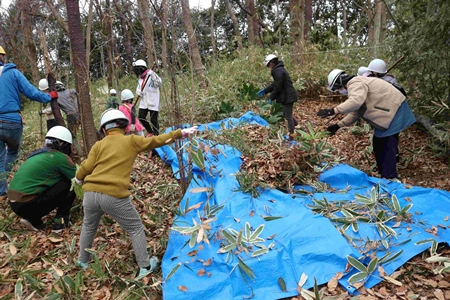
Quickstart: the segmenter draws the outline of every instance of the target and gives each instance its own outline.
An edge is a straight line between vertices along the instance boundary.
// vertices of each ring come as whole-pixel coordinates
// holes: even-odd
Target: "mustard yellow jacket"
[[[349,114],[337,124],[341,127],[348,126],[354,123],[361,117],[375,128],[381,130],[387,130],[389,127],[398,109],[406,98],[401,92],[391,84],[379,78],[358,76],[353,78],[347,83],[348,99],[335,108],[342,114]]]
[[[124,131],[120,129],[115,128],[108,131],[107,136],[94,144],[87,158],[81,165],[76,174],[78,180],[84,181],[83,191],[97,192],[109,195],[116,198],[124,198],[130,195],[128,189],[130,182],[130,175],[133,168],[134,161],[138,153],[146,151],[172,143],[177,139],[182,138],[182,134],[181,129],[149,138],[135,135],[124,135]]]

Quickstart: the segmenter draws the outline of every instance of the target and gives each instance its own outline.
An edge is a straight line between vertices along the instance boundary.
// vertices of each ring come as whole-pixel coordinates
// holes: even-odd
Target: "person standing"
[[[155,135],[159,135],[159,127],[158,118],[160,102],[160,88],[162,84],[161,78],[153,71],[147,68],[147,64],[144,60],[140,59],[133,63],[133,70],[138,77],[138,82],[136,90],[136,94],[141,97],[139,108],[139,114],[138,112],[139,119],[147,131],[147,137]],[[148,113],[150,116],[150,124],[147,120]]]
[[[111,108],[116,109],[118,108],[120,104],[118,98],[116,97],[117,93],[118,92],[114,89],[111,89],[110,91],[110,95],[107,99],[106,105],[106,109],[110,109]]]
[[[149,138],[136,135],[124,135],[129,122],[128,118],[119,110],[109,109],[102,114],[100,122],[100,130],[106,135],[103,139],[94,144],[86,160],[82,162],[74,179],[78,184],[82,184],[84,195],[83,203],[84,217],[80,239],[80,250],[77,264],[85,270],[92,256],[85,250],[91,248],[102,215],[106,213],[120,224],[129,235],[132,243],[139,269],[139,277],[147,275],[155,270],[159,261],[156,256],[150,258],[147,250],[144,226],[136,209],[131,201],[129,188],[130,182],[130,176],[136,156],[141,152],[146,151],[172,143],[177,139],[191,135],[197,131],[197,126],[186,129],[180,129]]]
[[[24,95],[31,100],[43,103],[47,103],[54,99],[58,98],[57,92],[53,91],[47,94],[41,92],[29,82],[23,74],[17,70],[16,65],[12,63],[7,63],[7,54],[0,45],[0,95],[1,99],[0,104],[0,200],[5,200],[7,197],[7,180],[10,172],[18,155],[22,137],[23,127],[23,119],[20,111],[21,107],[20,93]]]
[[[369,64],[367,68],[367,72],[366,76],[370,77],[372,76],[377,78],[384,79],[383,80],[393,84],[398,84],[398,83],[395,77],[389,74],[388,75],[387,67],[386,63],[383,60],[379,59],[373,59]]]
[[[399,133],[412,125],[415,121],[415,117],[406,100],[406,96],[390,83],[373,77],[357,76],[350,76],[344,71],[339,69],[335,69],[328,74],[328,89],[331,91],[339,91],[341,94],[348,90],[348,99],[344,102],[333,108],[327,109],[322,109],[317,112],[317,116],[322,117],[326,117],[339,114],[348,114],[342,120],[335,124],[328,126],[327,129],[333,136],[341,127],[350,126],[361,118],[368,122],[374,128],[373,141],[373,149],[379,173],[382,178],[389,179],[397,179],[398,176],[396,166],[397,162],[396,158],[398,150],[399,138]]]
[[[269,100],[270,104],[274,100],[278,103],[282,104],[283,108],[283,116],[287,122],[289,135],[289,139],[293,141],[294,130],[298,123],[293,114],[293,104],[298,101],[298,94],[294,87],[289,74],[284,67],[284,63],[278,60],[278,56],[271,54],[266,56],[264,63],[265,66],[271,69],[271,75],[274,81],[268,86],[257,93],[258,97],[262,97],[266,94],[270,93]]]
[[[81,123],[81,117],[79,113],[79,106],[77,97],[77,93],[75,89],[66,89],[65,85],[60,81],[56,81],[55,88],[58,93],[58,103],[61,109],[66,115],[66,119],[68,127],[74,137],[76,135],[78,128]]]
[[[29,155],[26,161],[22,164],[13,177],[8,192],[8,197],[10,208],[19,216],[23,218],[19,222],[31,231],[38,231],[46,228],[41,219],[53,210],[57,209],[55,217],[52,226],[52,232],[58,232],[71,226],[69,216],[70,210],[73,202],[76,196],[74,191],[71,191],[71,179],[75,176],[76,168],[69,156],[71,151],[72,136],[69,130],[62,126],[53,126],[46,135],[44,147],[35,151]]]
[[[58,125],[58,123],[56,120],[52,111],[50,103],[48,103],[46,107],[41,111],[40,110],[40,115],[44,114],[46,119],[47,131],[48,131],[53,127]],[[49,93],[49,87],[47,79],[46,80],[45,78],[40,80],[38,86],[40,91],[47,93]]]
[[[129,122],[128,126],[125,130],[126,135],[135,134],[141,136],[145,136],[143,131],[144,127],[139,120],[136,115],[135,107],[133,105],[134,96],[130,89],[126,89],[121,92],[121,97],[122,103],[119,107],[119,110],[128,118]]]

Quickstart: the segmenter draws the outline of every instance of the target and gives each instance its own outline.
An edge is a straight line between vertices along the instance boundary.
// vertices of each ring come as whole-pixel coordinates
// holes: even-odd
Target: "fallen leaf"
[[[61,277],[62,275],[63,277],[64,272],[61,270],[57,268],[53,265],[52,266],[53,270],[57,273],[57,275]]]
[[[443,294],[442,290],[438,289],[435,289],[433,293],[438,300],[445,300],[444,294]]]
[[[203,266],[210,266],[212,263],[212,259],[210,258],[205,262],[204,261]]]
[[[57,243],[60,242],[64,240],[63,238],[58,238],[50,237],[47,239],[53,243]]]
[[[385,280],[390,282],[396,285],[400,286],[404,285],[402,283],[388,276],[383,276],[383,277]]]
[[[197,255],[198,251],[199,250],[192,250],[194,251],[190,251],[187,255],[188,256],[193,256]]]
[[[411,199],[408,197],[403,198],[408,202],[411,202]]]
[[[387,276],[388,275],[385,271],[383,267],[380,265],[378,267],[378,271],[381,277]]]
[[[12,244],[10,244],[9,249],[11,254],[14,255],[17,253],[17,248]]]
[[[253,210],[251,210],[249,215],[252,217],[253,215],[254,217],[254,213],[255,214]]]
[[[401,225],[401,221],[398,222],[391,227],[393,228],[397,228]]]
[[[205,275],[206,273],[205,269],[201,268],[203,269],[200,269],[197,273],[197,275],[201,277]]]
[[[331,292],[335,291],[336,288],[338,284],[338,279],[335,277],[334,277],[330,279],[327,284],[328,291]]]
[[[444,219],[445,223],[446,222],[449,220],[449,216],[446,216]]]
[[[183,291],[181,292],[186,292],[188,290],[186,286],[178,286],[178,290]]]
[[[240,219],[236,218],[234,218],[235,222],[240,223]]]

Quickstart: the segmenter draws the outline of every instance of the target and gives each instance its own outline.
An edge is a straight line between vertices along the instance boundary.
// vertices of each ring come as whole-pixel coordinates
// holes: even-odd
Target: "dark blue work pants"
[[[377,137],[373,136],[373,149],[376,160],[378,171],[382,178],[390,179],[397,178],[397,174],[396,167],[398,151],[399,135],[398,133],[393,135],[385,137]]]

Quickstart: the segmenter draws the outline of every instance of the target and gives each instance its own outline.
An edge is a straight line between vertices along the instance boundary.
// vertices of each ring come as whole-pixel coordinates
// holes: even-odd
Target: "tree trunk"
[[[46,2],[49,7],[51,11],[53,16],[64,30],[66,33],[67,35],[69,31],[67,22],[65,22],[61,15],[61,14],[55,7],[53,3],[53,0],[46,0]]]
[[[373,20],[373,46],[377,46],[381,43],[382,43],[386,33],[386,9],[383,1],[381,0],[376,0],[375,3],[375,10]],[[379,56],[379,52],[378,48],[374,48],[374,54],[377,58]]]
[[[39,82],[40,78],[37,61],[37,57],[36,46],[33,40],[32,25],[30,15],[32,10],[31,7],[31,0],[21,0],[19,5],[21,12],[23,39],[29,65],[27,69],[31,72],[33,79],[34,84],[37,84]]]
[[[308,36],[311,28],[312,22],[312,0],[305,0],[305,15],[304,28],[303,32],[304,40],[307,41],[309,40]]]
[[[89,7],[88,18],[88,22],[86,30],[86,55],[87,69],[88,71],[90,67],[90,60],[91,40],[91,31],[92,27],[93,11],[93,0],[89,0]],[[87,79],[89,82],[89,71],[87,73]]]
[[[230,15],[230,17],[232,20],[234,28],[234,32],[236,37],[238,48],[240,50],[244,49],[243,48],[242,40],[242,36],[240,32],[239,25],[238,21],[233,11],[230,3],[229,0],[224,0],[226,7],[227,10]]]
[[[202,63],[199,49],[197,41],[192,24],[190,11],[189,4],[188,0],[181,0],[182,10],[183,19],[187,35],[188,35],[189,47],[190,54],[193,61],[195,72],[199,77],[201,87],[206,87],[206,81],[204,73],[204,68]]]
[[[114,48],[115,50],[115,42],[114,44],[115,39],[113,33],[112,24],[113,20],[113,16],[110,1],[106,0],[105,2],[106,6],[106,11],[104,21],[104,25],[106,28],[106,32],[108,40],[107,47],[107,51],[109,59],[107,61],[108,84],[109,88],[118,86],[118,82],[116,74],[115,61]]]
[[[375,43],[374,21],[374,14],[372,6],[371,0],[367,0],[366,3],[365,8],[368,19],[368,39],[369,53],[371,57],[373,57],[375,53],[374,54],[373,48],[372,48]]]
[[[93,118],[89,90],[89,84],[86,80],[88,71],[87,66],[84,39],[82,32],[79,4],[78,0],[66,0],[66,6],[68,18],[69,33],[69,37],[71,45],[71,50],[73,54],[73,63],[76,87],[77,90],[80,109],[83,138],[85,149],[87,154],[97,140],[97,134]]]
[[[150,69],[153,65],[155,60],[153,59],[154,41],[153,24],[151,21],[152,15],[151,17],[150,10],[148,0],[138,0],[139,15],[142,21],[143,28],[144,32],[144,42],[146,46],[147,62]],[[141,54],[143,56],[145,55]]]
[[[132,72],[132,62],[133,62],[131,46],[131,36],[132,28],[130,28],[131,22],[127,22],[127,18],[128,12],[131,8],[130,3],[123,0],[119,4],[117,0],[113,0],[114,5],[116,9],[118,18],[120,19],[121,26],[123,39],[123,44],[125,49],[125,53],[126,69],[128,72]]]
[[[248,36],[248,40],[250,45],[254,45],[255,44],[254,27],[253,19],[251,15],[250,14],[246,14],[248,28],[247,32]],[[246,0],[246,9],[249,13],[252,6],[253,6],[254,9],[254,4],[253,0]]]
[[[161,56],[164,71],[167,72],[169,71],[168,66],[168,53],[167,40],[168,12],[167,0],[162,0],[161,7],[162,13],[161,22],[162,26],[161,30],[162,38],[162,51]]]
[[[347,36],[347,9],[343,1],[341,0],[339,0],[340,4],[342,8],[343,18],[342,22],[343,22],[342,28],[343,26],[342,38],[345,49],[348,45]]]
[[[303,6],[303,0],[291,0],[289,4],[290,5],[289,10],[291,22],[291,30],[292,48],[291,57],[294,64],[301,66],[303,62],[300,52],[301,53],[303,47],[302,45],[303,29],[302,16],[304,15]]]
[[[215,4],[215,0],[211,0],[211,21],[210,26],[211,34],[210,34],[212,49],[212,58],[211,65],[213,65],[215,63],[216,59],[216,49],[215,38],[214,19],[214,14],[215,10],[214,8]]]

